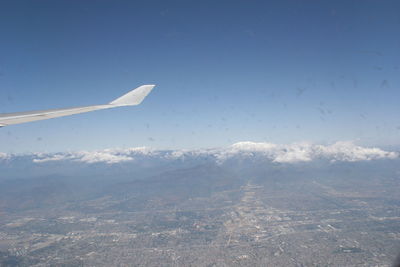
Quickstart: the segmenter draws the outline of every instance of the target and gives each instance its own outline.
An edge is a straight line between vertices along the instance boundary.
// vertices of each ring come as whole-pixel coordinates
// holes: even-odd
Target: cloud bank
[[[261,158],[276,163],[289,163],[308,162],[319,159],[326,160],[333,162],[338,161],[348,162],[367,161],[381,159],[394,159],[399,158],[399,152],[394,152],[386,151],[379,148],[371,148],[359,146],[351,142],[339,142],[329,145],[321,145],[308,143],[281,144],[246,142],[239,142],[225,148],[190,150],[156,150],[149,148],[143,147],[120,149],[109,149],[93,151],[84,151],[61,153],[42,153],[32,154],[32,162],[39,164],[48,162],[67,161],[79,162],[89,164],[100,163],[113,164],[129,162],[144,159],[148,160],[153,159],[164,160],[168,161],[173,160],[183,160],[200,157],[208,158],[222,164],[228,160],[236,158]],[[4,153],[0,153],[0,160],[9,158],[13,156]]]
[[[260,154],[271,160],[272,162],[283,163],[305,162],[317,159],[326,159],[332,161],[346,161],[350,162],[361,161],[366,161],[378,159],[394,159],[399,157],[398,152],[390,152],[377,148],[368,148],[355,145],[353,142],[345,142],[341,141],[330,145],[319,145],[308,143],[297,143],[286,145],[280,145],[269,143],[240,142],[233,145],[223,153],[221,153],[219,158],[222,160],[240,154],[247,154],[248,156],[256,154]]]

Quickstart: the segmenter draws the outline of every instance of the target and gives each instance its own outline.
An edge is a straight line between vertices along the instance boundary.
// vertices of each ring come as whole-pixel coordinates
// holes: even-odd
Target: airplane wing
[[[55,109],[38,111],[24,112],[14,113],[0,114],[0,127],[9,125],[54,118],[98,110],[111,108],[123,106],[130,106],[139,105],[150,92],[154,87],[156,85],[143,85],[135,89],[122,96],[107,104],[79,107],[59,109]]]

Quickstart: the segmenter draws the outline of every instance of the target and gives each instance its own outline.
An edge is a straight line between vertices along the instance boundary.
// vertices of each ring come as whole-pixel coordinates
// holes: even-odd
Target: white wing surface
[[[116,99],[108,104],[69,108],[47,110],[26,112],[0,114],[0,127],[9,125],[54,118],[98,110],[111,108],[123,106],[130,106],[139,105],[150,92],[154,87],[156,85],[143,85]]]

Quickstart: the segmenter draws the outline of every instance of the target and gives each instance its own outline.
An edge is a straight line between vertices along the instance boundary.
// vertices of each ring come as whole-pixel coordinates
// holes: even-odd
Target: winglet
[[[111,105],[120,106],[139,105],[155,86],[156,85],[143,85],[135,89],[120,97],[109,103]]]

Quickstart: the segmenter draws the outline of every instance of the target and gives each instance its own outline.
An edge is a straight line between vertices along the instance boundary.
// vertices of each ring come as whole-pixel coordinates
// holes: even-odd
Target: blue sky
[[[246,140],[260,142],[287,143],[302,141],[330,143],[340,140],[352,140],[364,145],[400,146],[400,1],[349,1],[10,1],[2,3],[0,11],[0,113],[105,103],[142,84],[157,84],[156,88],[140,106],[101,111],[63,118],[0,128],[0,152],[17,152],[76,150],[114,147],[149,146],[157,148],[190,148],[223,146]]]

